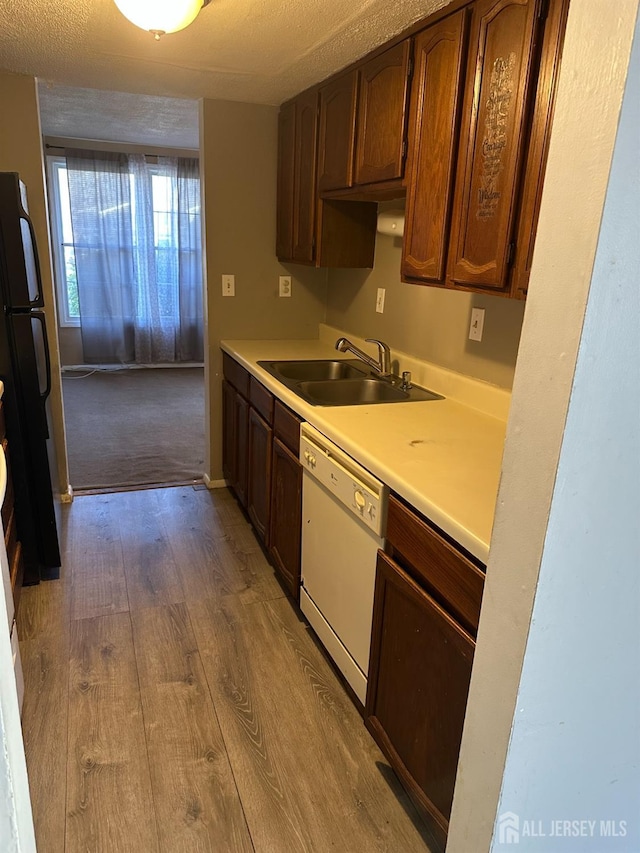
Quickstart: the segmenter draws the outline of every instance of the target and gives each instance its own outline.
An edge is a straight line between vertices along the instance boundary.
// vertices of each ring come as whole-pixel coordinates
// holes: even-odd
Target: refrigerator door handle
[[[43,403],[47,400],[51,392],[51,364],[48,338],[45,312],[40,310],[35,310],[31,312],[32,318],[37,320],[41,323],[43,339],[46,371],[46,388],[40,395],[41,399]]]
[[[24,210],[20,215],[20,219],[27,224],[31,240],[32,252],[32,258],[34,265],[34,269],[36,280],[37,293],[34,299],[30,300],[30,308],[42,308],[44,305],[44,299],[42,289],[42,283],[40,266],[37,248],[36,236],[34,227],[30,217]]]

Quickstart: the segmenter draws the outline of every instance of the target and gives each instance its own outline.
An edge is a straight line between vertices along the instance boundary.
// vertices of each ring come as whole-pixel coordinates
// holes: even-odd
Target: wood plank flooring
[[[25,678],[24,733],[39,853],[227,853],[370,853],[422,853],[438,849],[371,737],[298,610],[285,595],[242,513],[228,491],[184,487],[77,497],[64,515],[62,579],[23,590],[18,625]]]

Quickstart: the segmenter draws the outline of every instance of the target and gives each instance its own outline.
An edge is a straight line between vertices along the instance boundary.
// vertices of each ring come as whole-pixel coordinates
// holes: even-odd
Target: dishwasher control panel
[[[308,424],[302,423],[301,428],[299,459],[306,474],[315,478],[364,524],[379,536],[383,537],[386,521],[386,502],[388,491],[387,487],[338,447]]]

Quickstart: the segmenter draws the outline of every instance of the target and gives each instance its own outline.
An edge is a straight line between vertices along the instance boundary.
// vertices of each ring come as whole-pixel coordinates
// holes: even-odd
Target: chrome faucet
[[[341,352],[351,352],[365,363],[383,378],[387,378],[391,377],[391,357],[389,345],[377,339],[366,339],[366,342],[376,344],[378,348],[378,360],[371,357],[361,350],[345,337],[341,337],[336,341],[335,348]]]

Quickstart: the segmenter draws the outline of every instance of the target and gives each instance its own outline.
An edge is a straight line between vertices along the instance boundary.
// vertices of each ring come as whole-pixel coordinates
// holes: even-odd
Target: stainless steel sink
[[[322,405],[351,405],[406,401],[410,398],[408,393],[381,380],[372,378],[363,378],[361,379],[347,379],[340,381],[301,382],[299,387],[302,394],[312,401]]]
[[[401,381],[398,377],[382,378],[371,371],[359,360],[342,360],[318,359],[320,360],[278,361],[258,361],[259,365],[299,396],[314,405],[327,406],[345,406],[387,403],[427,401],[443,399],[441,396],[417,386],[412,386],[407,390],[401,387]]]
[[[367,376],[368,369],[357,365],[361,363],[347,360],[303,360],[299,361],[276,361],[270,362],[262,361],[257,363],[277,378],[284,377],[291,380],[304,381],[340,380]]]
[[[421,388],[415,386],[408,390],[404,390],[388,381],[376,378],[365,378],[361,379],[348,379],[337,381],[300,382],[298,393],[313,403],[320,405],[333,405],[337,406],[436,400],[442,398],[438,395]]]

